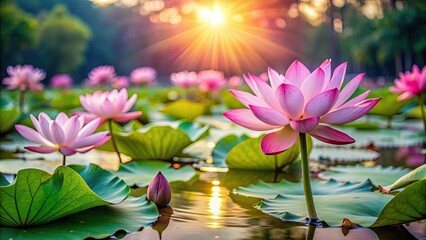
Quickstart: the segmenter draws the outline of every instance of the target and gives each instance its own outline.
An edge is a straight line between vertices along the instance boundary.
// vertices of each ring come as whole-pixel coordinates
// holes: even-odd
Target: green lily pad
[[[19,171],[15,180],[12,184],[0,187],[0,224],[13,227],[22,226],[30,226],[41,225],[52,221],[93,207],[120,203],[129,196],[130,191],[129,187],[120,179],[109,172],[93,164],[86,166],[80,166],[76,165],[71,167],[63,166],[58,167],[53,175],[43,171],[35,169],[27,169]]]
[[[405,117],[408,119],[422,119],[421,108],[422,107],[426,107],[424,106],[419,106],[421,105],[418,106],[413,108],[405,114]]]
[[[386,190],[391,191],[404,187],[413,183],[419,181],[426,179],[426,164],[423,165],[415,169],[407,174],[403,176],[393,183],[391,185],[384,187]]]
[[[205,103],[201,102],[196,102],[184,99],[182,99],[166,104],[165,107],[160,111],[163,113],[173,118],[178,119],[193,120],[199,116],[205,114],[208,107],[209,106]]]
[[[314,195],[314,201],[318,216],[322,220],[331,226],[341,226],[343,219],[347,218],[351,221],[365,227],[371,226],[376,220],[380,213],[387,203],[391,201],[394,195],[386,194],[382,194],[376,191],[377,192],[351,192],[344,194],[322,195]],[[255,207],[262,211],[283,221],[305,223],[308,214],[304,195],[280,195],[270,200],[263,200]]]
[[[203,127],[197,124],[190,122],[182,122],[175,128],[168,126],[158,126],[151,124],[146,125],[138,130],[127,133],[117,133],[116,135],[117,143],[119,151],[131,157],[135,160],[150,160],[154,159],[161,160],[170,160],[182,153],[183,149],[187,147],[194,142],[207,135],[208,128],[207,126]]]
[[[397,167],[383,167],[379,165],[374,167],[366,167],[362,165],[358,165],[354,166],[341,166],[331,167],[326,171],[319,174],[319,178],[328,179],[333,178],[340,181],[344,181],[359,182],[367,178],[371,180],[371,182],[377,186],[380,185],[385,186],[391,184],[396,180],[408,173],[409,171],[408,169]]]
[[[29,228],[18,228],[0,227],[0,235],[6,239],[22,240],[33,239],[39,239],[50,240],[63,239],[76,240],[85,239],[90,237],[98,239],[106,238],[120,230],[128,232],[134,232],[138,231],[143,227],[151,226],[157,219],[159,215],[157,208],[153,202],[147,201],[145,195],[139,198],[129,197],[123,202],[119,204],[111,206],[103,206],[90,209],[68,216],[41,226],[37,226]]]
[[[399,224],[420,220],[426,218],[426,180],[422,180],[412,184],[405,189],[401,192],[396,195],[385,207],[380,214],[378,218],[371,227],[376,227]]]
[[[233,189],[233,193],[251,197],[266,199],[274,198],[278,195],[304,195],[303,186],[303,182],[298,182],[294,183],[285,180],[278,183],[266,183],[260,180],[257,184],[246,187],[240,187],[234,190]],[[361,183],[341,182],[337,181],[333,179],[326,181],[321,181],[315,180],[311,182],[311,187],[314,195],[334,195],[357,192],[371,192],[373,186],[369,180],[367,180]]]
[[[80,94],[72,91],[64,92],[56,90],[50,90],[47,95],[48,101],[52,107],[60,111],[65,112],[69,111],[74,108],[76,108],[80,106],[79,96]]]
[[[309,155],[309,159],[321,162],[340,163],[353,163],[358,162],[369,161],[374,160],[380,157],[380,154],[376,151],[364,149],[355,149],[341,148],[331,147],[329,148],[313,148],[311,154]]]
[[[260,144],[261,140],[263,136],[259,136],[261,137],[247,139],[235,145],[229,152],[226,158],[226,162],[229,168],[245,169],[258,170],[272,170],[281,169],[285,166],[293,162],[299,155],[300,151],[299,146],[299,141],[290,148],[284,152],[276,155],[266,155],[261,151]],[[308,151],[312,150],[312,140],[310,136],[308,139]],[[240,139],[235,139],[233,140],[237,141]]]
[[[215,147],[212,152],[213,164],[214,166],[219,167],[227,167],[225,161],[228,154],[231,150],[234,147],[238,144],[249,138],[247,135],[238,136],[234,135],[230,135],[221,139],[216,143]]]
[[[0,134],[6,133],[7,132],[12,129],[14,125],[18,120],[20,115],[20,111],[16,108],[1,108],[0,111]]]
[[[232,109],[245,108],[245,106],[239,101],[228,91],[223,91],[221,94],[221,98],[223,102],[226,106],[228,109]]]
[[[125,164],[121,164],[119,170],[114,173],[129,185],[133,186],[144,187],[148,186],[151,181],[160,170],[169,182],[180,181],[189,181],[196,175],[196,171],[191,166],[187,165],[177,169],[172,168],[169,163],[167,163],[160,161],[143,161],[139,162],[132,162]]]
[[[376,105],[368,114],[377,115],[388,117],[391,117],[401,112],[401,111],[409,102],[409,100],[403,101],[398,101],[398,95],[394,93],[389,92],[388,88],[384,88],[382,89],[377,89],[372,91],[369,95],[370,98],[376,97],[380,97],[381,99]]]

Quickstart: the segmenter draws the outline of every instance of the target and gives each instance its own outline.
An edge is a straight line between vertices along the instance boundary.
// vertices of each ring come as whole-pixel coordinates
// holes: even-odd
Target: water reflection
[[[212,228],[217,228],[222,226],[218,220],[220,220],[221,212],[221,205],[222,201],[220,192],[221,190],[222,189],[218,186],[212,186],[211,191],[212,191],[211,195],[209,199],[209,208],[208,212],[210,213],[209,217],[210,217],[212,221],[208,222],[208,226]]]

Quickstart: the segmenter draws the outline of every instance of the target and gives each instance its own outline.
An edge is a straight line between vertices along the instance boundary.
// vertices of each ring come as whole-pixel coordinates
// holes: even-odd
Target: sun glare
[[[217,26],[222,25],[225,21],[225,15],[218,4],[215,4],[212,9],[210,9],[206,7],[201,7],[198,12],[198,15],[201,21],[206,22],[213,26]]]

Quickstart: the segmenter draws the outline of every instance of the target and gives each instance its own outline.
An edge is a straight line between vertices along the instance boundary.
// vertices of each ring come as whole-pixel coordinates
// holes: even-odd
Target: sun
[[[198,15],[200,20],[203,22],[209,23],[212,26],[219,26],[223,24],[224,24],[226,17],[225,19],[225,14],[218,4],[215,4],[211,9],[207,7],[201,7],[198,11]]]

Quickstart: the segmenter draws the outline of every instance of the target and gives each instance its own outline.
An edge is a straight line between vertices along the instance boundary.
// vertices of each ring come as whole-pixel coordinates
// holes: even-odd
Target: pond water
[[[177,240],[182,239],[233,239],[237,240],[280,239],[357,239],[371,240],[378,239],[384,240],[393,239],[426,239],[426,221],[400,226],[373,228],[344,229],[335,227],[324,228],[308,227],[304,225],[283,222],[252,207],[260,200],[233,194],[230,192],[237,187],[256,183],[260,179],[266,182],[272,182],[284,179],[295,181],[301,177],[296,174],[284,173],[278,174],[267,172],[260,172],[237,170],[231,170],[227,172],[199,172],[190,182],[175,182],[171,183],[173,196],[169,207],[160,210],[162,216],[157,223],[138,232],[125,235],[123,239],[142,239],[146,240],[169,239]],[[387,148],[380,150],[381,157],[374,161],[369,161],[362,163],[366,165],[401,166],[414,168],[424,161],[424,155],[414,154],[420,152],[420,147],[412,147],[410,148]],[[0,156],[2,162],[6,158],[37,159],[44,158],[48,160],[44,168],[51,172],[59,161],[60,155],[40,155],[32,153],[14,153],[2,150]],[[117,169],[115,154],[98,151],[93,151],[88,153],[84,159],[88,159],[107,169]],[[84,163],[79,154],[69,158],[68,164]],[[146,193],[146,188],[134,188],[131,194],[135,196],[140,196]],[[7,149],[9,144],[10,150],[14,148],[12,143],[3,143],[2,147]],[[322,169],[322,164],[311,164],[316,169]],[[321,209],[317,209],[320,217]],[[175,168],[182,165],[174,164]],[[411,160],[416,156],[418,160]]]

